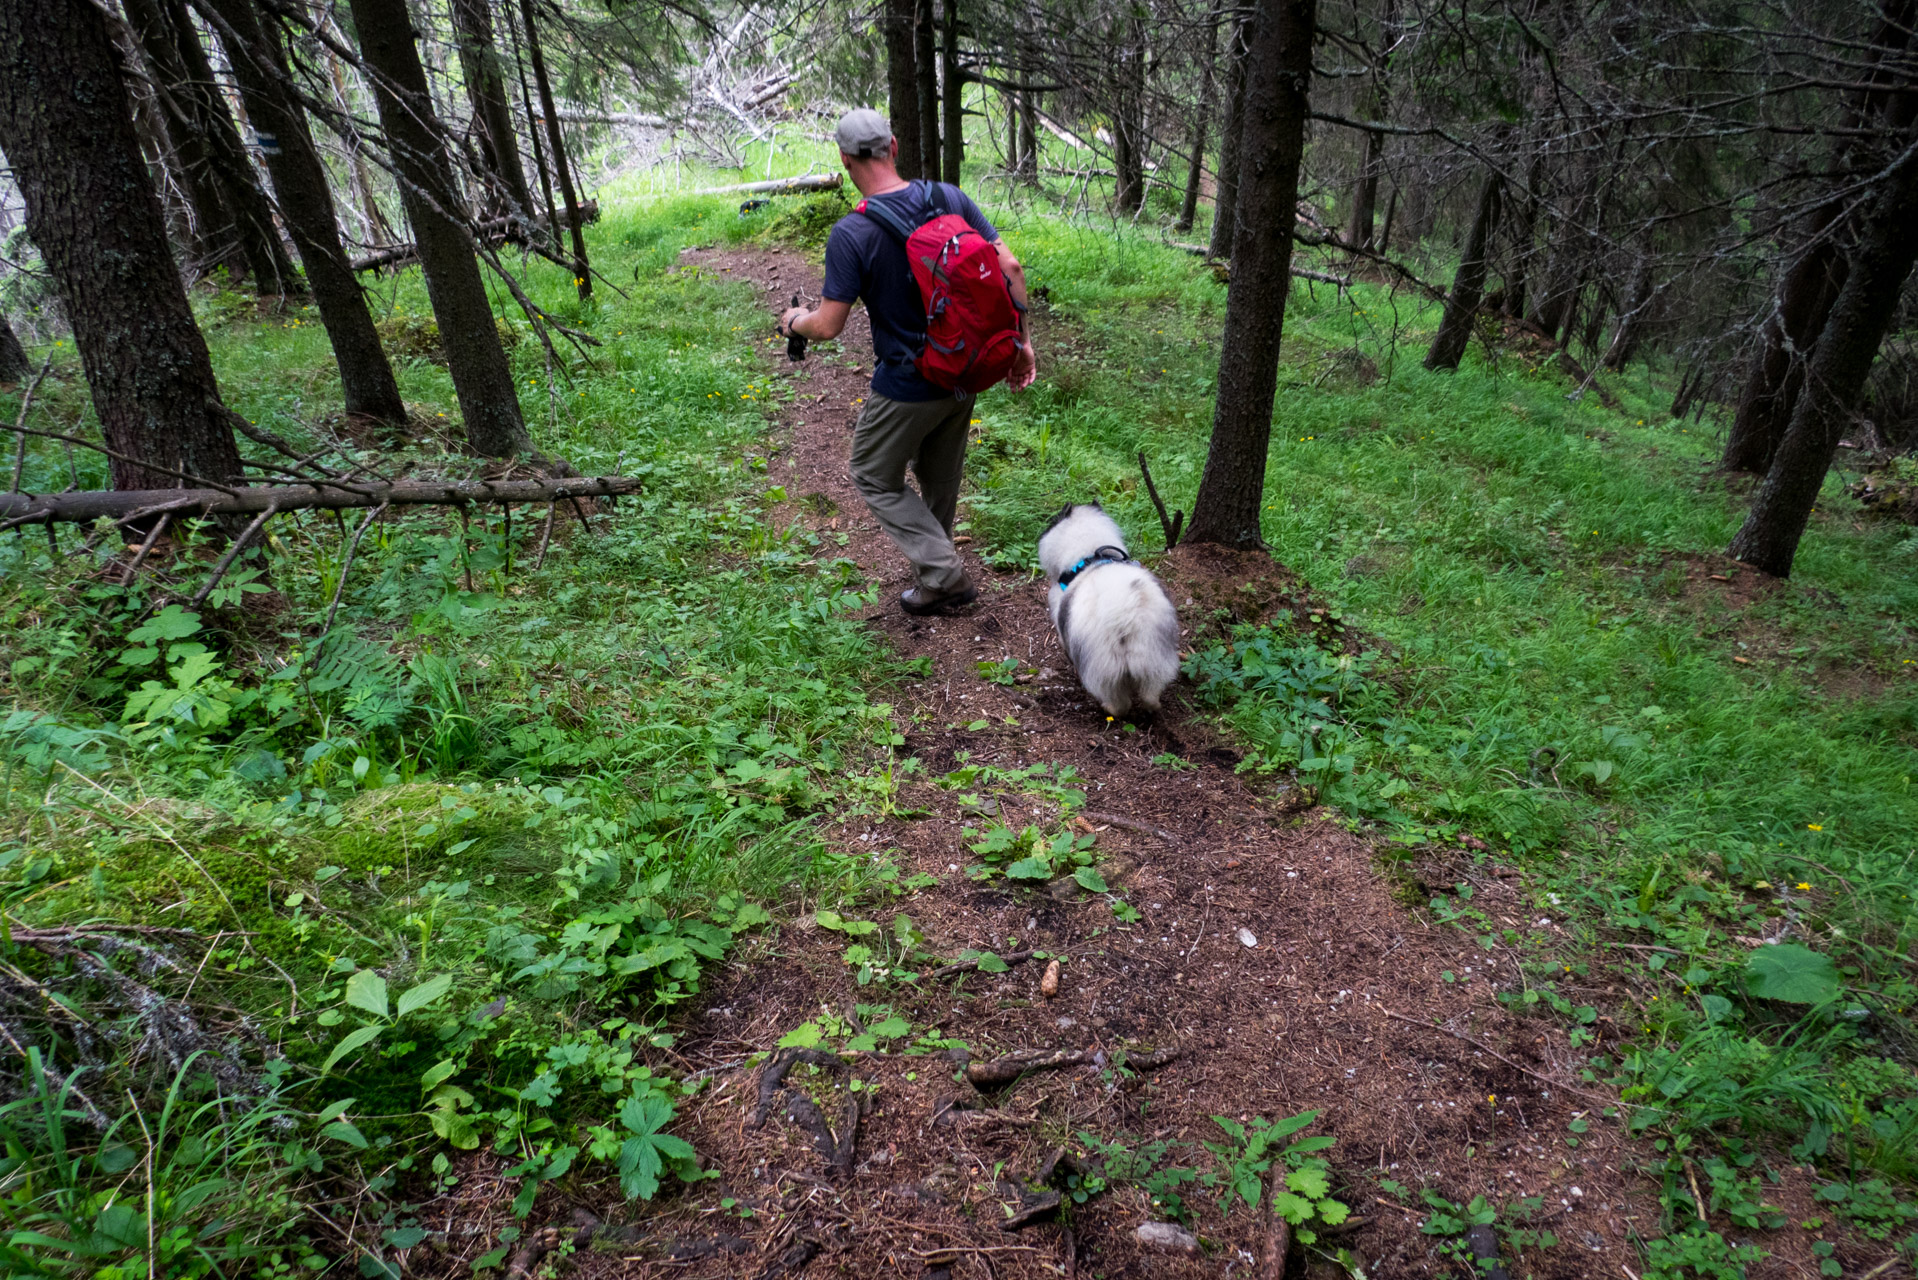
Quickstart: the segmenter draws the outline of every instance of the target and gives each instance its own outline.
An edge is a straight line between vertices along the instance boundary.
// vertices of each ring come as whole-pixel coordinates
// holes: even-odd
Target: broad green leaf
[[[378,1025],[360,1027],[348,1035],[335,1048],[323,1064],[321,1075],[327,1074],[340,1059],[372,1042],[384,1028]]]
[[[1100,893],[1109,891],[1109,886],[1097,870],[1091,867],[1080,867],[1073,873],[1073,877],[1080,887],[1090,892]]]
[[[323,1125],[340,1117],[357,1098],[349,1097],[340,1099],[330,1104],[315,1116],[316,1122]]]
[[[895,1038],[907,1035],[910,1031],[910,1024],[902,1017],[894,1015],[870,1025],[869,1031],[872,1035],[884,1038]]]
[[[1793,942],[1757,948],[1749,958],[1746,968],[1746,986],[1754,997],[1790,1003],[1812,1005],[1821,1004],[1837,997],[1843,988],[1835,965],[1829,957]]]
[[[822,1039],[821,1029],[816,1022],[808,1021],[780,1038],[777,1047],[813,1048],[820,1044]]]
[[[382,1018],[388,1017],[389,1011],[387,985],[384,979],[373,970],[360,970],[349,978],[345,990],[345,1002],[350,1006],[361,1009]]]
[[[356,1148],[364,1149],[368,1146],[368,1142],[359,1129],[349,1121],[337,1120],[324,1126],[320,1131],[321,1136],[335,1139],[346,1143]]]
[[[397,1017],[403,1017],[416,1010],[431,1004],[444,996],[451,988],[453,980],[451,974],[441,974],[402,993],[397,1002]]]
[[[1311,1199],[1321,1199],[1329,1193],[1329,1179],[1323,1170],[1309,1167],[1290,1172],[1286,1178],[1286,1185],[1289,1190]]]
[[[421,1081],[422,1091],[430,1091],[453,1075],[457,1069],[456,1063],[451,1058],[439,1062],[422,1074]]]
[[[1327,1226],[1337,1226],[1346,1221],[1350,1214],[1350,1207],[1341,1202],[1331,1199],[1321,1199],[1317,1205],[1318,1216]]]
[[[1049,859],[1034,855],[1018,860],[1008,866],[1005,873],[1009,878],[1021,880],[1042,881],[1052,879],[1052,867]]]
[[[977,960],[977,971],[988,973],[1000,973],[1008,971],[1007,963],[995,953],[989,951],[981,954]]]
[[[1290,1192],[1282,1191],[1274,1195],[1272,1205],[1273,1212],[1284,1218],[1291,1226],[1297,1226],[1305,1222],[1312,1216],[1313,1208],[1312,1202]]]

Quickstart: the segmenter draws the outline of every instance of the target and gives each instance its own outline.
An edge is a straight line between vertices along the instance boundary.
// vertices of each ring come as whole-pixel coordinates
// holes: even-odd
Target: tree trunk
[[[1030,83],[1030,71],[1022,71],[1022,87],[1018,97],[1018,122],[1020,142],[1020,173],[1032,181],[1036,181],[1039,173],[1039,91],[1027,87]]]
[[[205,142],[214,175],[221,188],[257,291],[269,294],[303,296],[305,291],[278,231],[272,209],[234,123],[184,0],[158,0],[166,35],[175,44],[185,79],[176,84],[164,85],[160,91],[174,96]]]
[[[1427,370],[1456,370],[1469,343],[1488,273],[1487,248],[1498,221],[1502,191],[1502,180],[1495,170],[1486,176],[1451,291],[1447,296],[1441,323],[1424,362]]]
[[[1200,93],[1195,109],[1187,177],[1180,214],[1174,225],[1174,231],[1189,232],[1195,223],[1202,183],[1209,116],[1214,89],[1217,36],[1217,29],[1221,13],[1221,4],[1215,0],[1208,22],[1205,60],[1202,66]]]
[[[488,209],[488,213],[508,212],[532,221],[535,207],[520,156],[518,141],[495,40],[490,0],[450,0],[451,19],[457,42],[462,74],[477,129],[481,160],[513,209]]]
[[[1825,237],[1804,253],[1785,275],[1775,305],[1760,333],[1749,374],[1742,390],[1720,463],[1726,470],[1764,475],[1769,469],[1775,452],[1789,426],[1811,352],[1811,344],[1823,330],[1845,278],[1846,264],[1831,239]],[[1834,203],[1814,212],[1806,228],[1814,236],[1823,236],[1841,207]]]
[[[0,6],[0,142],[25,200],[28,230],[61,294],[107,446],[135,461],[114,460],[110,468],[116,490],[176,487],[175,471],[226,484],[241,476],[240,459],[206,348],[169,250],[161,211],[135,134],[118,58],[103,13],[87,0],[9,0]]]
[[[216,177],[207,139],[171,88],[185,83],[187,75],[157,0],[124,0],[125,15],[153,91],[160,136],[156,141],[172,149],[183,194],[193,217],[194,235],[188,247],[189,273],[195,276],[225,268],[234,278],[247,274],[247,259],[241,248],[233,216]]]
[[[520,412],[514,379],[505,358],[468,229],[458,215],[460,209],[440,123],[431,110],[429,93],[405,0],[352,0],[351,9],[364,59],[373,74],[376,103],[400,181],[400,193],[418,246],[430,298],[463,417],[468,447],[482,456],[507,457],[530,449],[530,443]]]
[[[1377,240],[1377,249],[1383,253],[1389,253],[1391,246],[1391,235],[1400,194],[1399,188],[1395,184],[1387,201],[1385,216]]]
[[[885,31],[889,99],[888,112],[891,126],[898,145],[897,170],[903,178],[914,179],[924,176],[920,131],[920,120],[914,39],[917,0],[886,0]]]
[[[1373,248],[1380,162],[1383,154],[1384,135],[1368,130],[1364,136],[1360,163],[1354,186],[1353,208],[1348,243],[1355,248],[1366,250]]]
[[[1296,216],[1299,176],[1304,150],[1317,0],[1258,0],[1247,55],[1242,130],[1240,211],[1232,247],[1232,279],[1223,334],[1213,432],[1187,540],[1248,548],[1263,546],[1260,521]]]
[[[1906,148],[1864,215],[1845,281],[1817,341],[1789,424],[1746,519],[1729,547],[1729,555],[1777,577],[1789,577],[1796,551],[1850,415],[1857,402],[1918,251],[1918,238],[1910,233],[1918,218],[1918,138],[1908,131],[1899,143]]]
[[[916,0],[913,33],[915,80],[922,176],[933,181],[941,181],[941,153],[939,122],[940,100],[937,76],[937,31],[932,0]]]
[[[407,414],[393,373],[342,244],[324,164],[312,140],[303,110],[286,93],[292,81],[279,24],[269,17],[270,29],[262,26],[253,0],[201,0],[226,49],[246,112],[261,138],[266,165],[290,233],[299,252],[339,369],[345,412],[350,416],[402,425]],[[264,145],[269,137],[277,143],[277,151]]]
[[[1653,285],[1654,254],[1647,235],[1647,241],[1641,249],[1626,307],[1620,316],[1619,323],[1602,361],[1603,367],[1612,372],[1621,372],[1635,355],[1644,334],[1655,292]]]
[[[942,171],[945,180],[955,185],[961,182],[965,147],[963,95],[964,81],[959,62],[959,24],[957,0],[944,0],[942,62],[943,138],[944,153]]]
[[[1132,16],[1122,19],[1115,34],[1115,82],[1113,86],[1113,149],[1115,178],[1114,203],[1121,215],[1135,215],[1142,209],[1144,194],[1144,158],[1145,62],[1147,55],[1140,18]]]
[[[573,258],[574,283],[580,300],[585,301],[592,296],[592,281],[577,197],[537,28],[535,0],[521,0],[527,49],[546,124],[547,148],[551,158],[553,171],[560,188],[566,221],[570,230]],[[560,228],[554,227],[554,235],[557,240]]]
[[[1233,250],[1236,234],[1241,149],[1247,78],[1247,47],[1252,16],[1239,17],[1229,36],[1226,57],[1225,111],[1221,129],[1219,166],[1215,186],[1215,208],[1210,240],[1210,254],[1216,258],[1228,258]]]
[[[328,66],[339,114],[331,123],[348,153],[348,177],[356,208],[365,227],[366,243],[375,248],[393,242],[396,238],[377,202],[376,192],[361,146],[361,139],[351,123],[352,110],[345,64],[323,46],[320,55]]]
[[[0,382],[19,382],[30,373],[30,364],[26,353],[4,312],[0,312]]]

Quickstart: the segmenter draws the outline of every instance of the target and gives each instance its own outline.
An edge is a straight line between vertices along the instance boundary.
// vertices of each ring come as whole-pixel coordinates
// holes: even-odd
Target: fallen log
[[[1342,288],[1350,288],[1352,283],[1349,277],[1341,277],[1293,265],[1290,269],[1292,277],[1330,284]],[[1210,259],[1212,255],[1209,246],[1177,241],[1166,241],[1169,247],[1197,256]]]
[[[417,246],[410,242],[393,245],[353,260],[349,266],[355,272],[391,268],[411,264],[417,257]],[[474,228],[476,239],[489,247],[525,239],[525,221],[516,217],[502,216],[481,221]],[[588,199],[577,206],[582,225],[589,225],[598,221],[601,212],[597,200]],[[558,219],[562,229],[570,229],[572,224],[566,213],[561,211]]]
[[[839,173],[822,175],[817,174],[785,179],[729,185],[700,189],[687,194],[696,196],[756,193],[769,194],[788,194],[812,192],[836,191],[842,187],[844,175]]]
[[[601,111],[577,108],[559,107],[554,111],[558,120],[564,123],[612,124],[651,128],[669,128],[674,126],[677,122],[666,117],[648,113],[640,113]],[[536,112],[534,120],[544,123],[544,115]]]
[[[26,524],[63,522],[88,523],[103,517],[117,521],[157,514],[230,515],[305,509],[342,509],[400,505],[463,505],[471,503],[544,503],[638,493],[642,483],[638,477],[608,477],[541,480],[441,481],[329,481],[307,484],[249,486],[226,491],[205,488],[113,491],[76,491],[42,495],[0,491],[0,530]]]

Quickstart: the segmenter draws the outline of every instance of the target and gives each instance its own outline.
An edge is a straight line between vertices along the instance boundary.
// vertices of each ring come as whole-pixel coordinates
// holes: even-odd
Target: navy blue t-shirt
[[[949,397],[953,392],[935,386],[921,377],[914,365],[924,343],[925,310],[902,245],[876,220],[855,211],[840,220],[832,230],[826,250],[823,298],[850,304],[863,298],[869,314],[876,362],[871,384],[874,393],[903,402],[923,402]],[[997,232],[969,196],[949,184],[939,184],[944,212],[960,215],[989,242],[998,240]],[[894,192],[871,197],[897,211],[909,226],[918,226],[926,214],[920,183]]]

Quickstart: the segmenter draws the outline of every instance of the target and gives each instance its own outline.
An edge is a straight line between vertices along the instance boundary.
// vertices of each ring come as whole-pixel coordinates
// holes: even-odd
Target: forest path
[[[1466,932],[1424,926],[1396,901],[1368,845],[1323,811],[1293,812],[1234,773],[1237,756],[1173,693],[1157,724],[1133,734],[1109,723],[1072,680],[1047,619],[1042,582],[967,558],[982,597],[960,617],[908,619],[895,603],[909,569],[866,510],[846,474],[851,425],[866,394],[872,354],[863,309],[855,311],[840,354],[818,353],[796,366],[760,332],[747,339],[790,394],[768,439],[769,476],[789,492],[777,522],[804,521],[884,589],[865,617],[902,655],[929,660],[930,676],[893,693],[901,756],[923,762],[899,784],[894,817],[848,816],[823,834],[842,850],[886,854],[924,886],[872,909],[880,934],[849,938],[809,918],[715,975],[704,1008],[687,1026],[677,1051],[716,1084],[682,1109],[682,1131],[722,1174],[724,1193],[760,1210],[667,1270],[674,1274],[808,1274],[1019,1277],[1255,1275],[1261,1226],[1242,1203],[1222,1217],[1216,1195],[1189,1183],[1179,1188],[1211,1250],[1200,1260],[1141,1248],[1133,1228],[1164,1215],[1136,1185],[1115,1184],[1056,1223],[1001,1229],[1053,1148],[1084,1130],[1131,1148],[1171,1140],[1159,1167],[1215,1167],[1201,1143],[1225,1138],[1212,1115],[1276,1120],[1314,1109],[1351,1221],[1324,1244],[1352,1250],[1372,1277],[1462,1274],[1433,1237],[1421,1234],[1423,1187],[1461,1203],[1480,1193],[1505,1206],[1534,1195],[1559,1247],[1527,1253],[1513,1274],[1573,1278],[1638,1268],[1628,1236],[1659,1229],[1650,1181],[1621,1171],[1634,1152],[1598,1110],[1607,1099],[1577,1084],[1572,1051],[1552,1024],[1510,1017],[1494,994],[1520,982],[1512,952],[1480,950]],[[843,1019],[858,1001],[967,1043],[974,1064],[1017,1049],[1099,1052],[1095,1066],[1033,1072],[1007,1090],[978,1094],[940,1057],[852,1053],[853,1073],[873,1091],[841,1177],[777,1097],[760,1127],[750,1124],[762,1072],[745,1059],[821,1013]],[[963,750],[972,766],[1071,766],[1089,797],[1077,829],[1094,830],[1103,877],[1144,917],[1122,925],[1107,900],[1062,877],[1048,889],[969,880],[963,828],[981,826],[987,783],[936,786]],[[944,980],[857,982],[847,943],[890,943],[893,913],[909,913],[934,953],[1040,951],[1065,958],[1057,997],[1041,997],[1042,962]],[[755,288],[775,313],[796,290],[816,300],[820,271],[795,252],[688,251],[680,269]],[[1515,881],[1481,867],[1474,905],[1503,926],[1528,924]],[[844,1077],[800,1066],[790,1074],[843,1136]],[[1115,1084],[1099,1071],[1106,1055],[1178,1047],[1178,1061]],[[983,680],[976,664],[1007,659],[1062,674],[1020,687]],[[1052,820],[1057,810],[1030,796],[1031,818],[996,802],[1013,827]],[[1386,1178],[1410,1188],[1403,1205],[1380,1195]]]

